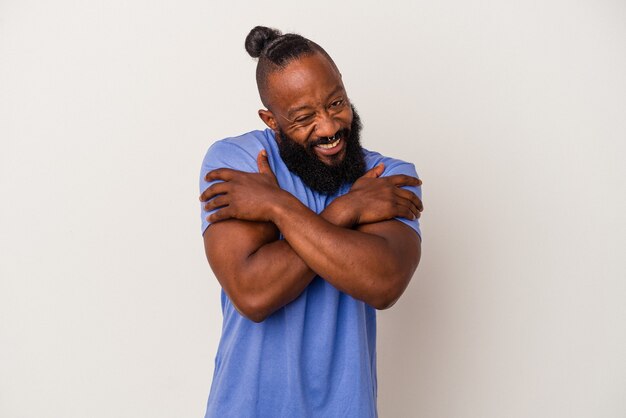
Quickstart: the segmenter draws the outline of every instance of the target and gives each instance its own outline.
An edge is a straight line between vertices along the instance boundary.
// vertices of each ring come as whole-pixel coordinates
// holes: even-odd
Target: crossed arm
[[[280,189],[263,151],[258,157],[259,173],[246,173],[229,169],[218,169],[207,174],[207,180],[223,180],[208,188],[200,197],[207,210],[220,209],[208,218],[212,224],[204,233],[205,248],[208,260],[218,280],[239,312],[255,322],[260,322],[276,310],[298,297],[317,273],[338,289],[379,309],[390,307],[400,296],[408,284],[420,259],[420,241],[415,231],[393,218],[400,217],[411,219],[419,216],[422,209],[421,201],[412,193],[400,186],[418,186],[421,182],[413,177],[398,175],[379,178],[384,168],[381,164],[356,181],[349,193],[336,199],[318,216],[290,194]],[[283,235],[285,240],[279,240],[279,230]]]

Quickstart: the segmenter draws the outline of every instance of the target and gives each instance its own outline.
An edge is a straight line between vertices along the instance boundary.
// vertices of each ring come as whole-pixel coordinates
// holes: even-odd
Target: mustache
[[[318,145],[322,144],[327,144],[335,141],[338,139],[343,139],[348,138],[350,133],[350,129],[344,128],[337,131],[333,136],[327,137],[320,137],[313,141],[309,143],[309,147],[312,148]]]

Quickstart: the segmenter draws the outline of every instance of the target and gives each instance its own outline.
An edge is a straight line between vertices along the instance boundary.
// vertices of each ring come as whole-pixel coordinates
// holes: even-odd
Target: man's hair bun
[[[280,31],[270,28],[262,26],[256,26],[250,31],[245,40],[245,50],[254,58],[258,58],[269,43],[282,35]]]

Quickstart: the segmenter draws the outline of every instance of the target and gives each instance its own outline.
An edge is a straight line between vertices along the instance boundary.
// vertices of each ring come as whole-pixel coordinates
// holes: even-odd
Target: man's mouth
[[[341,137],[338,138],[332,142],[328,143],[321,143],[316,146],[323,149],[330,149],[334,148],[340,143],[341,139]]]
[[[314,146],[314,149],[319,158],[328,158],[337,154],[341,153],[345,147],[344,145],[345,141],[344,140],[347,136],[348,132],[344,130],[340,130],[334,135],[330,137],[321,137]]]

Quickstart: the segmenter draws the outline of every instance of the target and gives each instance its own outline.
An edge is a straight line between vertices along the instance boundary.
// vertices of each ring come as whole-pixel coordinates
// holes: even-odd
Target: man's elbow
[[[229,294],[231,301],[239,313],[246,318],[256,323],[261,323],[273,312],[270,306],[259,297],[255,295],[241,295],[241,294],[234,297]]]
[[[377,310],[383,310],[391,308],[399,299],[407,288],[415,270],[416,269],[410,269],[407,271],[393,273],[384,277],[379,278],[378,282],[382,284],[378,289],[376,293],[372,298],[369,304]]]
[[[244,317],[253,322],[258,323],[265,321],[269,315],[263,312],[256,311],[254,312],[243,312],[239,309],[239,313]]]
[[[238,308],[239,313],[246,318],[256,323],[260,323],[264,321],[271,314],[268,310],[260,308],[251,308]]]
[[[370,305],[378,310],[383,310],[391,308],[397,301],[400,297],[404,291],[396,291],[394,292],[380,292],[382,293],[371,300]]]

